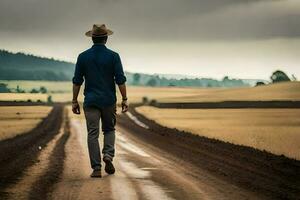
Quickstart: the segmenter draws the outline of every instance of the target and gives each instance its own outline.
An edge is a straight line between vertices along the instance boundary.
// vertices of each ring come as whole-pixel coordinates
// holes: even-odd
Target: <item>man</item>
[[[76,114],[80,114],[80,107],[77,100],[81,85],[85,81],[84,97],[85,96],[83,108],[85,115],[88,133],[88,147],[91,166],[93,170],[91,177],[101,177],[101,157],[99,144],[98,140],[99,136],[99,122],[101,118],[102,129],[104,136],[104,143],[102,151],[106,174],[114,174],[115,169],[112,163],[115,153],[115,135],[116,113],[116,93],[115,84],[118,85],[122,98],[122,112],[126,112],[128,110],[128,106],[126,92],[126,78],[124,74],[122,64],[119,55],[105,46],[108,36],[113,34],[112,30],[107,29],[104,24],[100,25],[95,24],[90,31],[86,32],[86,36],[92,37],[94,45],[89,49],[85,51],[78,56],[73,79],[73,90],[72,111]]]

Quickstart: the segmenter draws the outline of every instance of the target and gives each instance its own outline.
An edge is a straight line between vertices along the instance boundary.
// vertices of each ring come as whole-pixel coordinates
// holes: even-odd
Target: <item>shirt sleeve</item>
[[[125,83],[126,81],[126,77],[125,77],[122,64],[119,54],[116,53],[114,59],[114,71],[115,81],[117,85],[121,85]]]
[[[84,83],[83,74],[83,70],[82,59],[80,58],[80,54],[77,59],[76,65],[75,68],[74,76],[72,80],[73,84],[78,85],[82,85],[83,81]]]

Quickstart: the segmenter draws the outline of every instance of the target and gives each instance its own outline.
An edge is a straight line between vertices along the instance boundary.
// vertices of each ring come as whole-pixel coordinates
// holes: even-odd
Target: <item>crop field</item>
[[[283,154],[292,158],[300,159],[300,109],[161,109],[148,106],[136,107],[138,112],[164,126],[190,132],[199,135],[204,136],[209,138],[213,138],[240,145],[244,145],[271,152],[279,155]]]
[[[8,84],[8,88],[16,89],[18,85],[23,91],[24,89],[26,93],[0,93],[0,101],[25,101],[29,100],[34,101],[40,100],[43,101],[47,101],[48,95],[51,95],[54,102],[69,102],[72,98],[72,82],[62,82],[40,81],[12,81],[0,80],[1,84],[2,83]],[[187,97],[197,94],[200,90],[196,88],[180,88],[174,87],[170,88],[166,87],[144,87],[128,86],[128,95],[131,103],[140,103],[143,97],[147,97],[149,100],[154,99],[164,98]],[[29,93],[33,88],[37,89],[43,86],[47,88],[48,92],[47,94],[37,94]],[[84,85],[81,89],[81,94],[78,99],[83,102],[83,93]],[[120,95],[117,90],[117,94],[120,100]]]
[[[201,102],[208,101],[206,102],[228,101],[232,100],[245,101],[256,101],[279,100],[300,100],[300,82],[289,82],[287,83],[280,83],[263,86],[247,88],[228,88],[224,89],[224,88],[201,88],[194,92],[193,95],[187,95],[185,96],[179,95],[176,97],[166,97],[162,96],[156,99],[161,102]]]
[[[257,87],[245,88],[195,88],[173,87],[134,87],[132,86],[128,88],[128,95],[131,103],[141,102],[142,97],[146,97],[150,100],[156,100],[160,102],[213,102],[234,100],[237,101],[256,101],[279,100],[300,100],[300,82],[290,82],[288,83],[280,83]]]
[[[300,82],[290,82],[288,83],[281,83],[257,87],[247,88],[196,88],[174,87],[152,87],[128,86],[128,97],[130,103],[140,103],[143,97],[147,97],[150,100],[156,100],[160,102],[193,102],[216,101],[236,100],[241,101],[245,100],[249,101],[280,100],[300,100]],[[72,96],[72,86],[71,82],[60,82],[38,81],[1,81],[0,82],[8,84],[8,88],[16,88],[18,85],[27,92],[34,88],[38,88],[42,86],[46,87],[49,93],[45,94],[19,93],[0,93],[0,101],[15,101],[13,100],[24,101],[30,100],[35,101],[39,100],[46,101],[49,94],[54,102],[66,102],[71,100]],[[79,100],[83,102],[83,86]],[[118,91],[117,93],[120,99]]]
[[[17,135],[25,133],[31,130],[48,115],[52,108],[49,106],[0,106],[0,140],[2,140],[15,137]]]
[[[30,93],[0,93],[0,101],[29,101],[29,100],[34,102],[39,101],[39,100],[44,102],[48,100],[47,99],[48,95],[46,94],[34,93],[36,94]]]
[[[128,86],[128,96],[130,103],[140,103],[143,97],[147,97],[150,100],[156,100],[160,102],[206,102],[204,101],[212,102],[233,100],[240,101],[255,101],[278,100],[300,100],[300,82],[290,82],[288,83],[280,83],[257,87],[243,88],[196,88],[174,87],[152,87]],[[66,102],[71,100],[72,96],[72,83],[67,81],[60,81],[56,82],[46,81],[5,81],[1,80],[0,82],[8,84],[8,88],[16,88],[18,85],[27,92],[34,88],[38,88],[42,86],[46,87],[48,91],[48,94],[16,93],[0,93],[0,101],[6,101],[10,100],[25,101],[30,100],[35,101],[39,100],[46,101],[49,94],[54,102]],[[81,89],[81,94],[78,99],[83,102],[83,86]],[[117,94],[120,100],[120,95],[117,90]]]
[[[33,88],[37,89],[41,87],[46,87],[48,91],[48,92],[53,93],[53,92],[62,93],[70,93],[72,90],[72,84],[71,82],[63,81],[24,81],[18,80],[12,81],[4,80],[0,80],[1,83],[7,84],[8,88],[17,88],[18,85],[19,87],[27,92],[30,92]]]
[[[149,100],[153,100],[153,99],[157,100],[164,99],[171,99],[180,97],[181,98],[187,98],[192,97],[199,93],[202,89],[197,88],[169,87],[145,87],[129,86],[128,89],[128,96],[130,100],[130,102],[137,103],[141,102],[143,97],[147,97]]]

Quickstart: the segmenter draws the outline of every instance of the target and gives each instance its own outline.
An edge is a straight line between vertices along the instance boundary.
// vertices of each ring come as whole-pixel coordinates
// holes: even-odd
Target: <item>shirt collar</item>
[[[93,44],[92,48],[106,48],[105,44]]]

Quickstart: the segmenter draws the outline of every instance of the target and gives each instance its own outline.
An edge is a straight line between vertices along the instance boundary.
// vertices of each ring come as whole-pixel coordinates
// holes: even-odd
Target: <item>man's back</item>
[[[89,30],[85,35],[92,38],[94,45],[89,49],[80,54],[77,60],[73,81],[73,89],[72,110],[74,114],[81,114],[80,105],[77,99],[82,84],[85,80],[85,89],[84,112],[86,120],[88,135],[87,140],[91,167],[93,171],[90,176],[98,178],[102,178],[101,171],[101,155],[99,141],[99,123],[101,119],[101,126],[104,136],[102,153],[105,164],[105,172],[109,174],[115,174],[115,169],[112,162],[115,155],[115,136],[116,114],[116,94],[115,84],[118,84],[119,89],[122,96],[122,112],[127,112],[128,108],[126,86],[125,84],[126,80],[120,58],[118,54],[106,48],[104,44],[106,44],[108,36],[114,34],[111,30],[106,28],[105,24],[94,24],[92,30]]]
[[[83,80],[85,80],[85,88],[84,93],[85,97],[84,104],[86,106],[90,106],[103,107],[113,105],[116,101],[116,95],[115,82],[119,85],[125,83],[126,79],[124,75],[122,64],[119,55],[115,52],[109,49],[103,44],[94,44],[91,48],[85,51],[78,56],[73,83],[79,85],[83,84]]]

